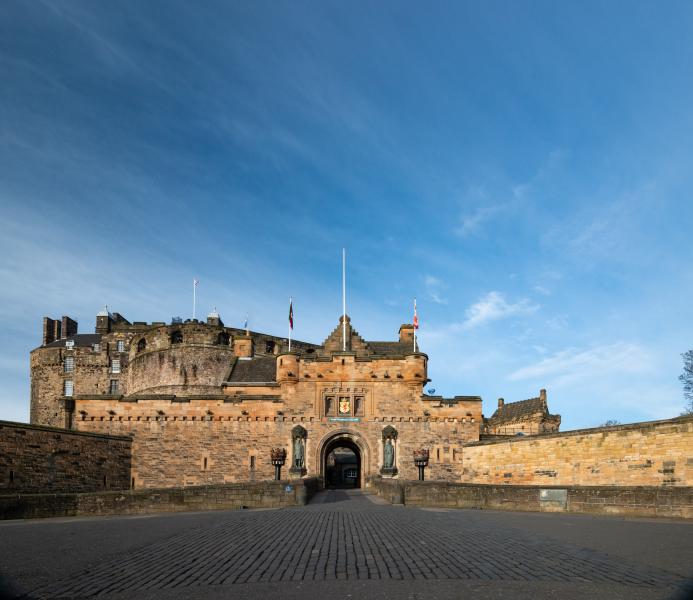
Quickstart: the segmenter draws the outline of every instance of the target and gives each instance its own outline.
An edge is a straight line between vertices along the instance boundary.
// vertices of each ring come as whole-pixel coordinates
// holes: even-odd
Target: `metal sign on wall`
[[[358,417],[329,417],[328,420],[332,422],[360,422],[360,418]]]

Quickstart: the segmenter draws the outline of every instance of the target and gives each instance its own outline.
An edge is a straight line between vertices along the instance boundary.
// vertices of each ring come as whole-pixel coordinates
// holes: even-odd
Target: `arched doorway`
[[[356,444],[348,440],[334,440],[326,450],[324,470],[324,476],[325,486],[329,488],[351,488],[360,487],[360,483],[361,461],[360,452]]]
[[[318,462],[325,487],[340,488],[355,488],[362,487],[365,480],[368,462],[368,448],[364,441],[358,434],[348,431],[338,431],[329,435],[320,442],[318,450]]]

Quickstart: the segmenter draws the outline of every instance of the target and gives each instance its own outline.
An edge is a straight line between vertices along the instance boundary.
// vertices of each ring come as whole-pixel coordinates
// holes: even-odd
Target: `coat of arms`
[[[350,414],[351,410],[350,409],[350,398],[346,397],[341,397],[339,403],[339,413],[342,414]]]

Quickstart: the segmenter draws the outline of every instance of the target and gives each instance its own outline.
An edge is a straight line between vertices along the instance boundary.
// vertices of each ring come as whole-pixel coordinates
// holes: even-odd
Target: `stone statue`
[[[385,443],[383,453],[383,468],[388,469],[392,469],[394,465],[394,448],[392,442],[390,438],[388,438]]]
[[[294,468],[303,468],[304,464],[304,456],[303,439],[300,437],[295,437],[294,440],[293,446]]]

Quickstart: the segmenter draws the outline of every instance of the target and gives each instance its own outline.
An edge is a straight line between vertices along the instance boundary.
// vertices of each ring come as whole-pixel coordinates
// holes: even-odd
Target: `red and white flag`
[[[419,322],[418,318],[417,311],[416,299],[414,299],[414,310],[413,323],[414,329],[418,329],[419,327]]]

